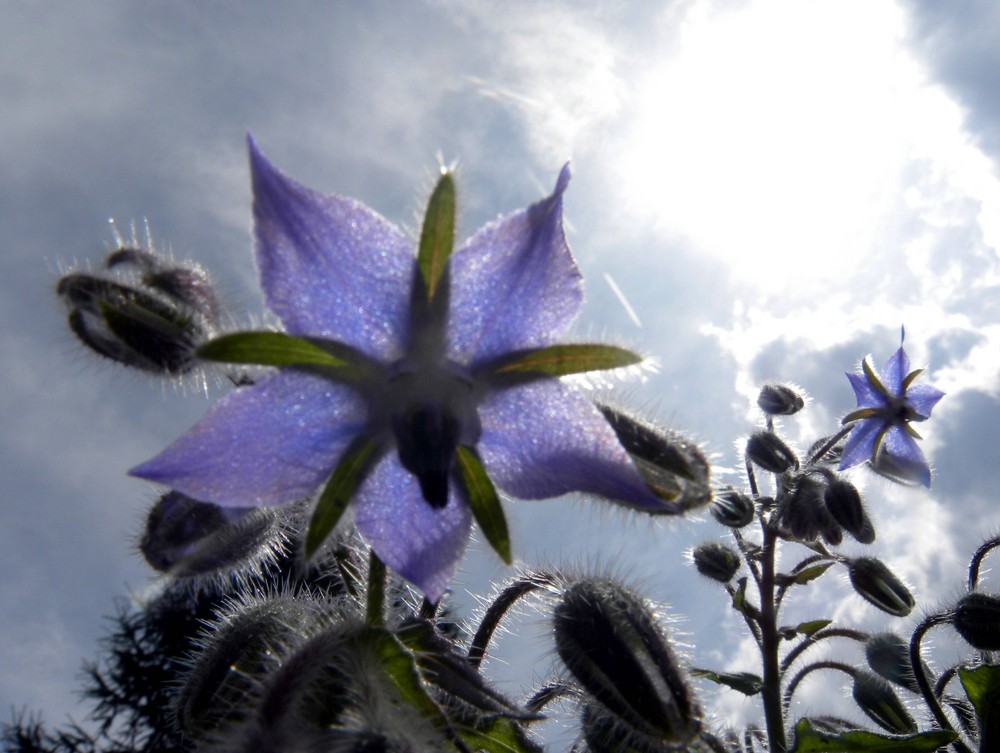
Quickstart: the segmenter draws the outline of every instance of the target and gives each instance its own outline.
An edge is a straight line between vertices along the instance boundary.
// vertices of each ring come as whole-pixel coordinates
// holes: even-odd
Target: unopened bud
[[[725,545],[715,542],[708,542],[695,547],[692,553],[692,559],[696,568],[701,575],[726,585],[733,578],[740,568],[741,562],[739,554]]]
[[[826,487],[824,480],[811,476],[800,477],[791,491],[782,495],[778,509],[778,520],[782,529],[798,541],[811,542],[821,535],[830,545],[838,545],[842,539],[841,529],[826,508],[823,500]]]
[[[870,719],[888,732],[899,735],[908,735],[917,732],[917,725],[889,684],[880,678],[868,672],[857,671],[854,676],[852,696],[859,707]]]
[[[854,559],[847,560],[850,581],[856,592],[867,601],[882,611],[894,616],[903,617],[909,614],[915,603],[912,595],[902,582],[879,560],[867,556]]]
[[[711,500],[710,465],[697,445],[673,431],[656,427],[631,416],[621,410],[599,403],[598,408],[611,426],[623,447],[629,454],[643,478],[655,495],[671,504],[663,510],[670,515],[704,506]]]
[[[717,495],[710,509],[712,515],[716,521],[725,526],[732,528],[743,528],[754,520],[755,508],[753,499],[748,496],[732,488]]]
[[[920,690],[915,678],[910,658],[909,643],[894,633],[879,633],[869,638],[865,645],[865,654],[868,665],[873,671],[886,680],[918,694]]]
[[[194,350],[212,336],[219,323],[218,303],[206,274],[197,267],[168,267],[163,260],[145,250],[121,248],[112,253],[107,260],[108,272],[101,274],[78,272],[65,275],[58,282],[56,291],[67,307],[70,328],[86,346],[103,356],[128,366],[156,373],[172,375],[184,373],[195,366]],[[139,274],[128,274],[134,268]]]
[[[961,597],[953,611],[952,622],[956,630],[966,642],[978,650],[987,651],[1000,651],[1000,596],[981,592],[973,592]]]
[[[627,725],[641,734],[666,743],[686,743],[700,729],[700,712],[692,697],[690,688],[670,645],[646,604],[637,596],[617,583],[604,580],[583,580],[568,588],[554,611],[555,642],[560,658],[585,691]]]
[[[835,479],[827,485],[824,495],[824,502],[827,509],[834,520],[859,542],[863,544],[871,544],[875,539],[875,530],[866,513],[860,494],[854,485],[847,481],[840,479]]]
[[[796,391],[786,385],[770,384],[762,387],[757,399],[757,404],[764,413],[771,416],[778,415],[793,415],[803,408],[804,400]]]
[[[783,473],[798,466],[798,461],[793,451],[775,434],[769,431],[758,431],[752,435],[747,442],[746,449],[746,455],[753,462],[765,470],[774,473]]]

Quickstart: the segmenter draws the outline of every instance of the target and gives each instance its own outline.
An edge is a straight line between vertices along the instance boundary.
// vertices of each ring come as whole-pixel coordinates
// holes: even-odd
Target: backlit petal
[[[256,250],[262,285],[269,308],[279,316],[291,334],[316,336],[351,344],[368,355],[384,361],[399,356],[407,335],[409,295],[416,258],[410,245],[398,228],[356,200],[317,193],[283,175],[259,152],[251,138],[249,142],[254,201]]]
[[[915,385],[910,388],[906,394],[907,401],[911,408],[922,417],[926,418],[930,417],[932,410],[944,395],[945,393],[938,389],[929,385]]]
[[[484,227],[453,254],[451,262],[452,283],[449,334],[451,358],[475,366],[486,360],[510,351],[554,343],[565,333],[578,315],[583,300],[581,276],[566,242],[562,224],[562,195],[569,181],[568,165],[561,172],[553,195],[524,210],[518,211]]]
[[[903,389],[902,385],[903,381],[910,371],[910,360],[901,346],[888,360],[883,368],[881,375],[885,387],[890,390],[893,394],[898,396],[903,394]]]
[[[879,419],[864,419],[855,424],[846,441],[838,469],[843,470],[867,461],[872,458],[873,444],[880,431],[886,426],[885,422]]]
[[[858,407],[880,408],[885,404],[886,400],[882,394],[868,382],[867,378],[862,374],[847,373],[846,375],[850,383],[854,390]]]
[[[891,457],[913,480],[918,481],[926,487],[931,487],[931,475],[929,466],[923,453],[912,436],[900,427],[894,427],[887,433],[885,441],[885,450]]]
[[[281,505],[309,496],[327,479],[344,447],[364,426],[366,411],[363,403],[351,389],[318,377],[285,370],[254,385],[238,389],[216,404],[195,426],[155,458],[132,469],[129,474],[164,485],[200,501],[235,507]]]

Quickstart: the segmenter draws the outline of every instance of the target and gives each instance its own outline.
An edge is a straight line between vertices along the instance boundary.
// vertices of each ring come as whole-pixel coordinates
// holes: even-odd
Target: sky
[[[359,198],[412,234],[440,163],[458,165],[459,235],[548,194],[563,163],[571,159],[574,178],[565,198],[567,233],[587,285],[587,303],[575,334],[637,348],[657,363],[657,372],[610,387],[618,401],[700,442],[713,460],[717,482],[739,484],[739,441],[760,425],[752,400],[764,380],[795,382],[811,396],[806,410],[780,427],[799,450],[832,429],[855,404],[845,376],[869,353],[879,365],[898,347],[901,325],[913,364],[927,366],[926,380],[949,393],[920,431],[936,474],[930,491],[893,488],[862,470],[851,477],[864,491],[879,537],[870,549],[912,586],[924,614],[957,597],[971,550],[999,527],[994,480],[1000,461],[1000,55],[1000,6],[986,0],[940,3],[929,0],[677,0],[673,2],[286,2],[135,3],[112,0],[40,4],[9,0],[0,14],[0,225],[3,229],[0,311],[4,366],[0,373],[0,635],[0,709],[43,710],[51,723],[85,715],[76,695],[82,660],[93,655],[118,597],[141,596],[153,579],[134,547],[155,489],[124,474],[181,435],[225,390],[142,378],[78,348],[52,290],[61,270],[96,267],[120,234],[149,230],[155,247],[209,268],[238,322],[260,321],[264,311],[252,260],[246,133],[285,171],[310,187]],[[515,555],[526,567],[548,565],[620,576],[660,604],[694,664],[722,669],[756,669],[724,593],[696,576],[685,555],[694,544],[722,536],[708,517],[651,522],[582,499],[508,504]],[[541,679],[553,653],[542,613],[527,611],[512,626],[485,670],[516,698]],[[790,614],[841,619],[872,629],[891,625],[833,577],[835,595],[804,592]],[[477,540],[453,583],[456,603],[465,610],[510,572]],[[730,721],[756,717],[755,702],[699,685],[708,712]],[[839,679],[802,684],[797,712],[844,703]]]

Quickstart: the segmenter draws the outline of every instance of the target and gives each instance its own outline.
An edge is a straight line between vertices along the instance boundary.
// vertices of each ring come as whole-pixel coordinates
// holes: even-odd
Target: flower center
[[[383,394],[377,397],[376,410],[388,419],[388,425],[394,436],[401,464],[418,479],[425,502],[438,509],[447,505],[449,481],[456,449],[460,445],[472,446],[478,441],[481,430],[476,404],[473,378],[462,367],[445,359],[435,359],[430,362],[404,358],[390,368]]]

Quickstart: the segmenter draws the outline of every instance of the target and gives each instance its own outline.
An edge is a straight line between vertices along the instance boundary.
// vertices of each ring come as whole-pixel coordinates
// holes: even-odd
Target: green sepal
[[[564,344],[513,352],[493,362],[483,370],[488,377],[503,379],[546,376],[553,377],[626,367],[640,363],[644,358],[626,349],[604,344]]]
[[[404,701],[420,712],[423,716],[448,724],[441,709],[428,693],[419,671],[414,655],[404,646],[394,634],[382,627],[373,626],[365,628],[358,639],[373,650],[382,669],[390,679]]]
[[[802,718],[795,727],[795,742],[789,753],[931,753],[957,739],[958,734],[952,731],[938,730],[930,731],[907,736],[889,736],[862,730],[854,730],[838,733],[821,732],[813,727],[808,719]]]
[[[456,211],[456,193],[454,180],[450,172],[443,172],[434,189],[429,200],[422,228],[418,253],[418,267],[426,288],[428,302],[433,301],[453,249]]]
[[[512,559],[508,527],[499,497],[475,450],[460,445],[456,450],[458,466],[473,515],[490,545],[507,565],[511,565]]]
[[[919,368],[910,372],[903,380],[901,386],[901,390],[904,395],[915,380],[926,370],[923,368]]]
[[[822,619],[799,623],[794,629],[796,633],[807,637],[811,637],[816,633],[830,625],[834,621]]]
[[[359,378],[368,371],[371,362],[354,348],[334,341],[299,337],[280,332],[261,331],[232,333],[215,338],[196,349],[195,355],[203,359],[222,362],[281,367],[316,367],[346,379]]]
[[[485,717],[475,727],[457,723],[454,729],[471,750],[493,753],[542,753],[543,748],[529,738],[523,728],[514,721],[501,717]]]
[[[349,446],[342,457],[320,496],[310,522],[305,541],[305,554],[307,559],[313,555],[335,527],[346,509],[356,489],[379,456],[377,444],[365,436],[359,436]]]
[[[749,697],[759,694],[763,687],[763,681],[760,676],[749,672],[730,673],[718,672],[710,670],[692,668],[691,672],[693,676],[707,679],[717,684],[725,686],[740,692]]]
[[[1000,665],[984,665],[974,668],[959,667],[958,673],[962,686],[975,709],[977,716],[992,727],[1000,727]]]
[[[884,396],[888,398],[892,398],[892,395],[882,383],[865,357],[862,362],[862,367],[866,378],[870,386],[879,392]]]

